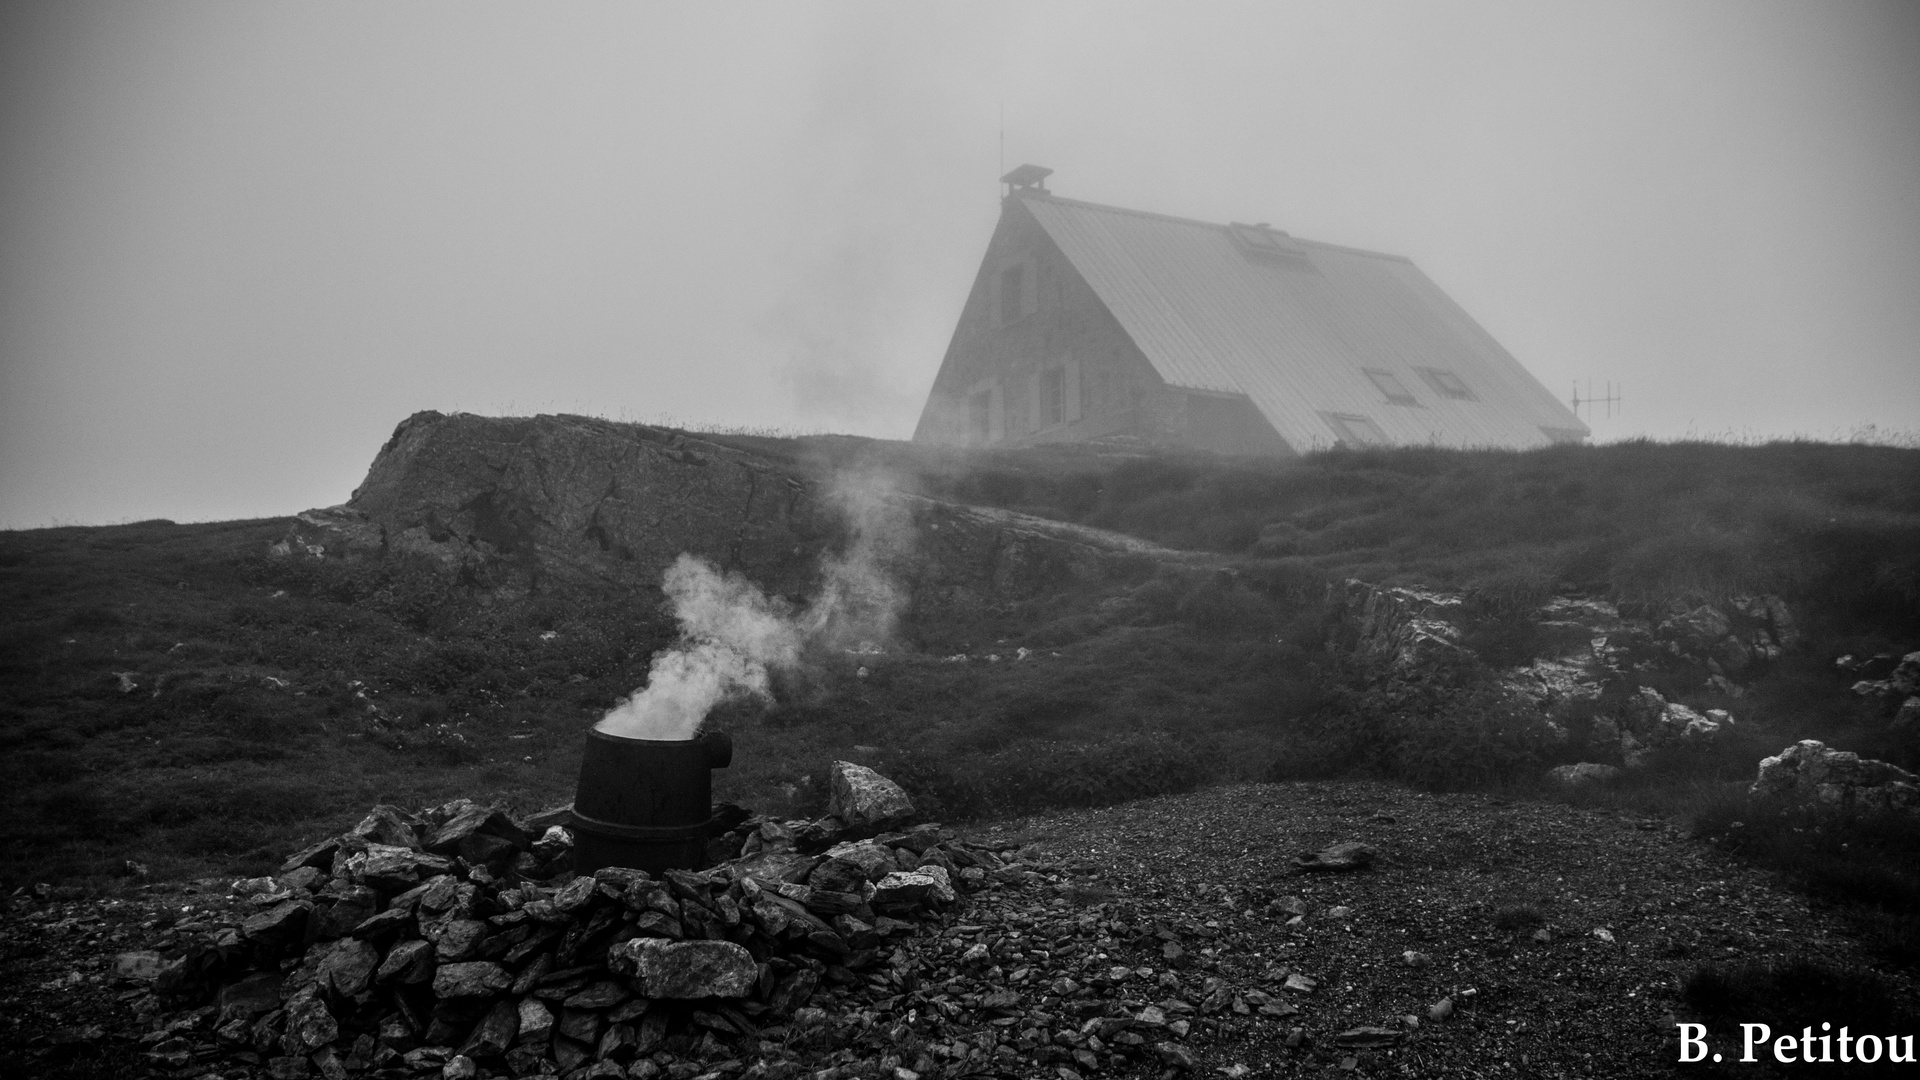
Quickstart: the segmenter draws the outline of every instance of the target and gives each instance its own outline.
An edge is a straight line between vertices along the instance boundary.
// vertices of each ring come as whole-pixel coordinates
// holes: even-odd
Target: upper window
[[[1024,261],[1006,267],[1000,272],[998,301],[999,311],[999,323],[1006,326],[1037,309],[1037,291],[1031,266]]]
[[[1419,405],[1418,401],[1394,374],[1376,369],[1364,369],[1367,376],[1390,403],[1405,405]]]
[[[1452,371],[1445,369],[1423,367],[1415,369],[1430,387],[1445,397],[1464,400],[1478,400],[1471,388]]]

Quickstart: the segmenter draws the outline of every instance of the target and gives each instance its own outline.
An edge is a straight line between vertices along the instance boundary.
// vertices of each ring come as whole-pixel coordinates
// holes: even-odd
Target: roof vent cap
[[[1045,183],[1046,178],[1052,174],[1053,169],[1031,164],[1022,164],[1006,174],[1000,180],[1009,186],[1009,194],[1028,191],[1044,194],[1048,193]]]

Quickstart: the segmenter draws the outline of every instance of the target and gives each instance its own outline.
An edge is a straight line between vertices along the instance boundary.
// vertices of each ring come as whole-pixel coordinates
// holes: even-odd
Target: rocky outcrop
[[[1762,761],[1750,793],[1754,797],[1812,800],[1826,805],[1855,809],[1888,810],[1920,813],[1920,778],[1887,762],[1861,758],[1856,753],[1830,750],[1818,740],[1803,740]]]
[[[1732,671],[1748,676],[1800,640],[1790,612],[1778,596],[1735,597],[1720,603],[1674,602],[1657,621],[1643,610],[1630,617],[1609,601],[1579,597],[1554,597],[1529,618],[1543,655],[1497,673],[1502,688],[1537,714],[1556,742],[1574,737],[1559,717],[1574,707],[1589,718],[1581,748],[1599,755],[1618,755],[1625,768],[1640,768],[1655,750],[1713,740],[1735,724],[1726,710],[1697,711],[1639,683],[1646,673],[1680,659],[1710,673],[1703,688],[1739,698],[1743,689],[1725,673]],[[1329,648],[1345,648],[1376,671],[1398,678],[1416,678],[1437,662],[1477,660],[1467,646],[1477,613],[1469,595],[1347,581],[1333,588],[1329,600],[1342,629],[1330,637]],[[1604,699],[1616,703],[1600,712],[1592,706]]]
[[[1843,656],[1836,661],[1836,667],[1845,672],[1870,676],[1877,671],[1885,671],[1884,677],[1861,678],[1853,684],[1852,691],[1859,696],[1874,698],[1911,698],[1920,694],[1920,651],[1908,652],[1895,663],[1890,656],[1877,656],[1864,661],[1857,661],[1851,656]]]
[[[1466,659],[1472,656],[1461,644],[1464,635],[1459,622],[1464,613],[1464,598],[1456,594],[1400,587],[1377,586],[1352,578],[1331,586],[1328,599],[1338,618],[1355,633],[1354,654],[1402,672],[1447,659]]]
[[[1118,564],[1144,558],[1176,565],[1209,565],[1219,558],[1172,551],[1121,535],[996,509],[969,507],[898,492],[872,480],[851,500],[844,480],[800,461],[752,452],[656,427],[575,416],[500,418],[423,411],[398,425],[347,504],[303,512],[273,553],[290,558],[376,559],[412,555],[431,561],[471,585],[505,596],[567,585],[655,590],[666,567],[684,551],[749,577],[771,594],[812,595],[823,554],[845,549],[856,530],[875,543],[876,566],[898,581],[915,605],[936,609],[974,606],[1051,591],[1077,580],[1103,577]]]
[[[1641,686],[1630,696],[1618,722],[1618,740],[1624,764],[1629,768],[1641,767],[1650,752],[1678,743],[1701,743],[1717,737],[1735,724],[1732,716],[1724,710],[1708,710],[1702,713],[1682,704],[1667,701],[1659,692],[1649,687]]]
[[[1658,623],[1656,632],[1672,653],[1702,660],[1715,675],[1738,676],[1777,657],[1799,644],[1800,634],[1786,604],[1778,596],[1734,596],[1721,605],[1674,603],[1667,617]]]

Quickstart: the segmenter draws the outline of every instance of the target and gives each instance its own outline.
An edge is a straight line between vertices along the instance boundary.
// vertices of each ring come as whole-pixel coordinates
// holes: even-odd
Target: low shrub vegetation
[[[794,459],[888,469],[918,490],[1104,528],[1218,556],[1207,571],[1139,556],[1107,574],[939,621],[911,610],[885,656],[828,656],[778,681],[774,702],[729,705],[712,719],[742,742],[735,766],[715,775],[718,795],[776,813],[816,813],[831,760],[862,760],[901,780],[930,813],[948,820],[1122,801],[1231,779],[1377,776],[1435,789],[1483,788],[1661,813],[1852,913],[1888,956],[1914,963],[1920,845],[1899,822],[1759,810],[1743,795],[1759,759],[1804,736],[1914,768],[1920,765],[1920,730],[1894,730],[1891,703],[1856,698],[1832,659],[1920,647],[1920,450],[1802,443],[1743,446],[1637,443],[1510,453],[1418,449],[1317,454],[1290,461],[1107,453],[1083,446],[969,454],[865,440],[719,436]],[[649,658],[676,634],[652,591],[496,593],[481,572],[451,577],[429,561],[269,558],[284,519],[183,526],[160,522],[0,533],[0,885],[125,875],[136,862],[156,874],[256,872],[298,841],[342,826],[373,801],[430,804],[465,795],[535,810],[570,798],[583,729],[645,680]],[[1564,645],[1529,616],[1546,597],[1573,592],[1652,610],[1674,598],[1776,592],[1791,604],[1807,643],[1749,679],[1739,700],[1705,686],[1708,670],[1645,656],[1644,683],[1691,708],[1729,708],[1739,724],[1710,748],[1663,753],[1613,786],[1562,794],[1539,787],[1543,770],[1570,760],[1565,742],[1494,687],[1488,671]],[[1484,661],[1413,680],[1382,679],[1350,665],[1326,606],[1327,585],[1346,577],[1466,590],[1475,608],[1470,646]],[[1553,720],[1577,737],[1610,702],[1563,709]]]

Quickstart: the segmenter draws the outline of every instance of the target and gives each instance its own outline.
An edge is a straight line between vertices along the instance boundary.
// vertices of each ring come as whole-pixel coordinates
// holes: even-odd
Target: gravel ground
[[[1863,959],[1837,924],[1796,896],[1659,821],[1474,795],[1431,795],[1368,782],[1234,786],[1098,810],[1046,814],[965,831],[1011,861],[954,910],[925,923],[861,970],[834,969],[808,1009],[733,1042],[628,1062],[630,1077],[844,1080],[996,1075],[1074,1080],[1099,1076],[1256,1076],[1327,1070],[1386,1076],[1650,1076],[1673,1072],[1680,979],[1697,963],[1812,953],[1841,962]],[[112,956],[235,921],[249,910],[214,883],[156,886],[111,898],[12,897],[0,926],[0,1072],[8,1075],[242,1077],[265,1072],[212,1047],[204,1018],[161,1011],[149,992],[112,978]],[[1294,857],[1346,840],[1370,844],[1379,854],[1367,870],[1311,874],[1294,868]],[[143,1048],[176,1031],[202,1041],[191,1065],[154,1068]]]
[[[1279,1017],[1231,1005],[1189,1043],[1208,1066],[1278,1073],[1317,1064],[1412,1076],[1642,1076],[1673,1072],[1680,979],[1700,961],[1767,958],[1807,951],[1836,960],[1860,959],[1838,924],[1751,868],[1737,865],[1662,822],[1552,804],[1514,803],[1481,795],[1433,795],[1372,783],[1233,786],[1099,810],[1044,815],[1008,825],[1006,836],[1027,841],[1022,859],[1055,862],[1072,874],[1081,909],[1126,925],[1097,939],[1110,962],[1155,972],[1131,976],[1143,1000],[1164,997],[1165,941],[1138,941],[1141,929],[1171,929],[1191,962],[1175,976],[1191,997],[1213,976],[1235,991],[1261,990],[1299,1012]],[[1381,852],[1375,867],[1356,873],[1299,873],[1291,859],[1339,841],[1363,841]],[[970,919],[989,924],[1056,911],[1018,893],[989,898]],[[1341,1047],[1334,1035],[1364,1026],[1397,1030],[1397,1044],[1369,1049]],[[1306,994],[1283,990],[1285,973],[1302,973],[1317,985]],[[1429,1010],[1451,1000],[1452,1017],[1436,1022]],[[1286,1046],[1296,1028],[1307,1038],[1303,1048]]]

